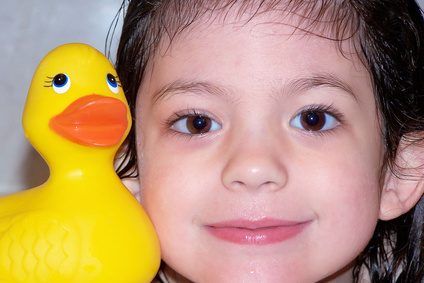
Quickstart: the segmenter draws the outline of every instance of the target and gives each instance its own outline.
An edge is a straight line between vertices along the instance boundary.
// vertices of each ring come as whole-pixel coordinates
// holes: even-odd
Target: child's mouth
[[[267,218],[257,221],[253,221],[241,219],[227,221],[210,224],[205,226],[207,231],[214,236],[222,240],[233,243],[245,245],[266,245],[281,242],[297,236],[312,221],[289,221],[277,219]]]

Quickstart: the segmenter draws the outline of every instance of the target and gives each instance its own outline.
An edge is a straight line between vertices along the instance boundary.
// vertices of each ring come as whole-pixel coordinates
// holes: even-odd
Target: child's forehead
[[[255,80],[262,81],[269,81],[268,85],[272,84],[278,87],[295,78],[295,73],[300,76],[318,77],[322,74],[336,74],[343,80],[351,81],[355,78],[362,82],[370,80],[368,72],[356,54],[352,38],[340,41],[333,40],[331,27],[326,28],[327,23],[313,26],[303,21],[302,15],[280,10],[271,10],[241,15],[238,9],[234,8],[227,11],[215,11],[215,16],[205,14],[194,21],[182,31],[174,34],[168,33],[163,38],[155,53],[152,57],[147,68],[148,75],[154,82],[148,86],[158,89],[176,80],[190,81],[199,77],[220,81],[234,77],[234,68],[227,63],[238,65],[237,76],[255,76]],[[259,60],[268,66],[263,74],[259,72],[255,73],[248,71],[256,67],[252,64]],[[228,81],[228,85],[242,83],[241,80],[235,81]],[[286,72],[287,68],[293,70],[292,75]],[[273,74],[281,74],[279,77]]]
[[[145,85],[154,92],[176,82],[198,82],[202,84],[206,81],[213,85],[222,85],[237,97],[243,93],[261,93],[265,92],[270,94],[283,92],[288,85],[297,84],[289,82],[303,82],[323,84],[322,81],[329,81],[329,85],[337,81],[342,82],[355,92],[369,94],[369,75],[367,71],[357,58],[347,58],[339,52],[338,46],[335,42],[311,33],[297,32],[296,28],[287,24],[268,23],[262,18],[256,18],[240,26],[238,22],[219,23],[200,23],[182,38],[176,38],[170,44],[161,46],[166,51],[156,55],[150,83]],[[290,87],[286,92],[291,93]]]
[[[234,6],[203,12],[195,13],[192,17],[186,16],[186,24],[182,18],[172,19],[172,13],[167,15],[168,19],[163,20],[165,32],[160,35],[159,45],[155,54],[164,55],[171,51],[174,46],[182,42],[183,44],[189,40],[203,39],[213,33],[227,34],[231,33],[235,35],[239,32],[248,31],[253,41],[257,37],[280,37],[282,41],[289,35],[295,37],[301,37],[312,39],[320,38],[327,45],[329,41],[344,56],[356,61],[357,57],[362,55],[357,53],[358,39],[352,26],[356,19],[348,17],[334,19],[335,15],[341,13],[334,4],[331,6],[332,14],[328,11],[330,7],[325,8],[321,7],[323,11],[316,11],[316,5],[302,6],[299,3],[304,1],[288,1],[299,4],[299,7],[289,7],[285,1],[275,1],[281,4],[251,11],[239,4],[244,1],[234,1]],[[198,7],[199,11],[205,7]]]
[[[287,41],[292,41],[291,45],[294,46],[293,53],[297,53],[306,50],[303,45],[309,46],[313,49],[323,49],[349,60],[356,66],[354,67],[362,71],[363,66],[358,57],[355,46],[356,40],[352,37],[338,41],[333,39],[327,30],[323,27],[309,28],[309,30],[299,25],[304,25],[299,18],[299,15],[285,14],[280,11],[270,11],[248,17],[248,15],[241,16],[235,10],[227,12],[225,19],[212,18],[200,18],[185,30],[180,32],[172,37],[165,36],[157,49],[155,61],[161,57],[174,56],[177,49],[179,56],[186,56],[188,61],[194,52],[198,52],[203,49],[208,51],[207,57],[221,56],[223,52],[230,55],[235,53],[232,48],[237,48],[236,52],[241,58],[243,53],[249,55],[249,51],[252,47],[257,46],[260,52],[263,50],[279,48],[283,47]],[[218,48],[228,46],[227,52],[224,48]],[[312,52],[304,56],[315,54]],[[215,50],[220,54],[214,54]],[[217,48],[210,48],[214,46]]]
[[[161,21],[155,28],[164,43],[193,34],[192,30],[209,28],[232,23],[233,28],[241,28],[253,22],[264,30],[273,33],[276,26],[281,25],[291,26],[296,33],[313,34],[336,41],[344,41],[353,37],[357,27],[357,16],[352,7],[346,4],[342,5],[336,1],[277,1],[256,1],[238,0],[210,1],[200,0],[190,1],[182,5],[181,1],[170,1],[168,5],[163,6],[163,12],[158,12],[156,21]],[[191,6],[189,2],[193,2]]]

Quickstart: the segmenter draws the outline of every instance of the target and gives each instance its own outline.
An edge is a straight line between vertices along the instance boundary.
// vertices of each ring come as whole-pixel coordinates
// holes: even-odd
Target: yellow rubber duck
[[[97,50],[87,45],[75,43],[60,46],[53,50],[42,60],[35,73],[29,91],[23,115],[23,124],[26,137],[44,158],[50,169],[50,177],[44,184],[0,199],[0,283],[135,283],[150,282],[157,272],[160,262],[159,244],[152,224],[135,198],[127,191],[114,171],[113,163],[114,155],[130,130],[131,120],[129,109],[115,70],[109,61]]]

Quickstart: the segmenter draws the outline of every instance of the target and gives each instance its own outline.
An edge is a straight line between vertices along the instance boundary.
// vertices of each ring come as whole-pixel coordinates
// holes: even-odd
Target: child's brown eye
[[[178,120],[173,124],[171,128],[178,132],[186,134],[197,135],[207,133],[207,132],[219,130],[221,127],[217,122],[210,118],[204,115],[185,115]]]
[[[316,109],[318,110],[307,110],[300,113],[291,120],[290,125],[297,128],[307,131],[314,132],[330,130],[338,126],[340,122],[332,115],[324,111]]]
[[[208,132],[210,129],[212,124],[210,119],[206,117],[202,116],[191,116],[187,118],[187,127],[191,134],[198,134]]]
[[[324,126],[326,121],[326,118],[325,113],[318,111],[308,111],[301,113],[301,115],[300,120],[303,128],[307,130],[313,131],[317,131],[321,130]]]

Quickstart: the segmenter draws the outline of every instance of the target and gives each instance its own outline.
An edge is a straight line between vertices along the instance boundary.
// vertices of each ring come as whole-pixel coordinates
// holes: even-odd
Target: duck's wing
[[[68,282],[67,278],[71,278],[76,271],[80,260],[81,246],[81,241],[76,226],[68,223],[59,217],[55,213],[47,211],[32,211],[17,215],[0,218],[0,283],[7,282],[21,283],[25,282]],[[52,278],[63,278],[63,281],[52,281]]]

